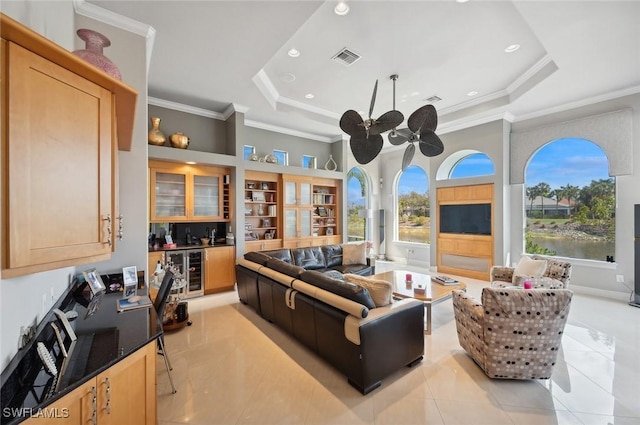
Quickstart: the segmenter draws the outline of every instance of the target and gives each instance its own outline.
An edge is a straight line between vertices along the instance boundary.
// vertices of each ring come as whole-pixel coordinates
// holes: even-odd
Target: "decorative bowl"
[[[207,245],[209,244],[211,239],[209,238],[200,238],[200,241],[202,245]]]

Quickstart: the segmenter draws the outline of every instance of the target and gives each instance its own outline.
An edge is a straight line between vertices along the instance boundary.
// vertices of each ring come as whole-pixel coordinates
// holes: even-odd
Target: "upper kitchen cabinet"
[[[7,278],[109,259],[119,227],[116,211],[117,195],[115,184],[117,142],[121,148],[130,147],[136,94],[134,90],[8,17],[0,13],[0,33],[2,37],[0,56],[2,65],[0,69],[2,118],[2,277]]]
[[[208,166],[198,166],[158,161],[149,161],[150,175],[150,222],[190,222],[229,221],[230,213],[230,208],[228,184],[225,180],[230,172],[227,168]]]

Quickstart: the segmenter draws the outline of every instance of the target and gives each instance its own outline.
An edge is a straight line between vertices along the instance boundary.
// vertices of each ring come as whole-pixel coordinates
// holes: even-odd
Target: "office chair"
[[[158,316],[162,322],[167,299],[171,291],[174,279],[174,275],[171,271],[167,270],[165,274],[157,295],[154,301],[154,307]],[[176,393],[176,391],[172,378],[171,372],[172,368],[165,350],[164,343],[164,332],[163,330],[158,339],[158,345],[160,350],[159,354],[163,356],[172,389],[172,393]]]

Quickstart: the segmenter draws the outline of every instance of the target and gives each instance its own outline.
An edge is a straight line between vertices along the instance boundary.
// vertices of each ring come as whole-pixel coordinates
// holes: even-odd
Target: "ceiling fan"
[[[402,166],[403,171],[408,167],[411,162],[415,152],[415,142],[418,142],[419,148],[423,155],[429,157],[433,157],[441,154],[444,150],[443,143],[435,133],[438,121],[437,113],[434,106],[430,104],[419,108],[411,114],[407,121],[408,128],[396,130],[395,127],[391,132],[388,137],[390,143],[397,146],[409,141],[409,143],[403,157]],[[390,77],[393,81],[393,105],[395,110],[395,83],[399,75],[395,74]]]
[[[368,119],[363,120],[359,113],[353,110],[349,110],[344,113],[340,120],[340,127],[343,131],[351,136],[350,141],[350,146],[353,154],[358,163],[362,164],[366,164],[372,161],[380,152],[383,146],[383,139],[381,134],[398,126],[404,119],[403,114],[395,109],[387,112],[376,119],[372,118],[373,110],[375,102],[378,84],[378,80],[376,80],[370,104]]]

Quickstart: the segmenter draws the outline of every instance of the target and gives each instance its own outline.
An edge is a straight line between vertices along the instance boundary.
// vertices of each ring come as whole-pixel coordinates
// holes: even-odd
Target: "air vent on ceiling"
[[[422,100],[427,103],[431,103],[432,104],[442,100],[441,98],[436,95],[429,97],[425,99]]]
[[[361,56],[345,47],[332,57],[332,59],[346,66],[349,66],[356,62]]]

